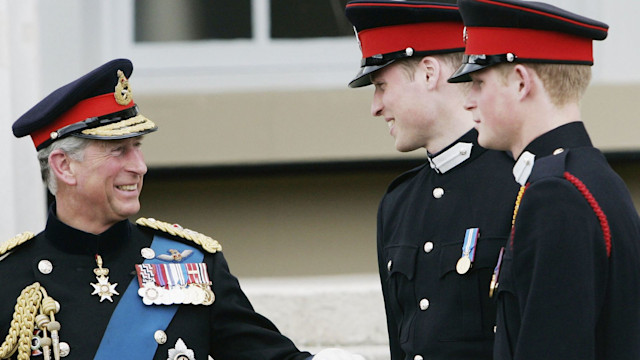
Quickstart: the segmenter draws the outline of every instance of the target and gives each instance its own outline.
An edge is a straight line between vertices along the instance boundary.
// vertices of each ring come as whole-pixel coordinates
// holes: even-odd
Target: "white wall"
[[[0,242],[20,232],[28,230],[36,232],[43,228],[45,216],[45,198],[37,164],[35,148],[29,138],[15,140],[10,127],[18,117],[38,100],[40,73],[37,18],[36,13],[37,2],[33,0],[9,1],[1,0],[0,5],[0,147],[2,173],[0,177],[0,216],[3,224],[0,228]]]

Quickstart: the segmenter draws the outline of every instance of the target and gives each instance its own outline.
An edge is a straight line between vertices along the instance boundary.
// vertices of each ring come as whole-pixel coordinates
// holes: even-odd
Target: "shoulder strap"
[[[167,233],[171,235],[180,237],[184,239],[192,241],[202,247],[206,251],[210,253],[215,253],[223,250],[219,242],[210,237],[192,230],[183,228],[183,227],[177,224],[172,224],[151,218],[139,218],[136,222],[137,225],[150,228]]]
[[[22,244],[35,237],[34,233],[27,231],[22,233],[21,233],[10,239],[1,243],[0,244],[0,261],[8,256],[8,252]]]

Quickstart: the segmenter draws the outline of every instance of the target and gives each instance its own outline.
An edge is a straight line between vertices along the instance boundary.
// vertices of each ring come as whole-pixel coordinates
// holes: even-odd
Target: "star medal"
[[[479,228],[470,228],[466,230],[464,242],[462,248],[462,256],[458,261],[456,265],[456,270],[458,274],[463,275],[467,273],[472,266],[473,260],[474,262],[476,244],[479,234]]]
[[[117,283],[113,284],[109,283],[109,279],[107,275],[109,274],[109,269],[102,267],[103,262],[100,255],[96,255],[96,263],[98,267],[94,269],[95,276],[96,274],[97,283],[91,283],[94,289],[93,293],[90,295],[96,295],[100,296],[100,303],[106,299],[113,303],[112,296],[115,295],[120,295],[115,289],[118,284]]]

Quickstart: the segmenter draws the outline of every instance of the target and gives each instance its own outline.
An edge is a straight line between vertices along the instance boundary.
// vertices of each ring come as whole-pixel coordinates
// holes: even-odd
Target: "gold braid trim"
[[[0,347],[0,359],[8,359],[18,350],[18,360],[28,360],[31,356],[31,343],[35,326],[37,313],[40,312],[40,316],[51,316],[51,321],[44,321],[43,326],[51,322],[55,322],[54,314],[58,312],[58,307],[54,299],[48,296],[46,290],[37,282],[24,288],[17,299],[12,320],[8,334]]]
[[[15,236],[15,237],[1,243],[0,244],[0,260],[2,259],[2,255],[6,254],[6,253],[20,245],[31,239],[35,236],[33,232],[26,231]]]
[[[98,136],[117,136],[140,132],[152,129],[156,127],[155,123],[140,114],[125,120],[94,128],[87,129],[82,131],[82,134]]]
[[[512,220],[512,227],[514,226],[516,218],[519,208],[523,195],[526,189],[526,186],[521,186],[518,193],[515,204],[514,209]]]
[[[139,218],[136,222],[136,224],[171,234],[194,242],[202,247],[206,251],[210,253],[215,253],[223,250],[219,242],[210,237],[192,230],[183,228],[183,227],[177,224],[172,224],[150,218]]]

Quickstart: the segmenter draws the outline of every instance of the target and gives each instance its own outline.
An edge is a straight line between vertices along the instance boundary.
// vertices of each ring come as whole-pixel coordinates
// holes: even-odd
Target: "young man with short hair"
[[[464,63],[451,78],[451,82],[471,81],[471,87],[464,107],[473,114],[479,134],[479,143],[486,147],[511,151],[517,159],[512,172],[521,188],[514,210],[513,228],[494,282],[498,302],[495,359],[580,359],[640,359],[640,221],[625,184],[610,167],[602,153],[592,145],[580,116],[579,102],[589,83],[593,40],[603,40],[607,35],[608,25],[543,3],[514,0],[459,0],[460,11],[466,26],[466,53]]]
[[[495,304],[489,297],[489,284],[500,250],[508,236],[511,207],[518,189],[508,174],[514,160],[503,152],[487,150],[478,145],[471,117],[463,110],[464,87],[446,83],[460,62],[464,45],[462,38],[463,26],[456,5],[410,1],[353,1],[347,4],[346,15],[356,28],[363,56],[361,70],[350,83],[351,87],[375,85],[371,110],[372,115],[384,119],[398,151],[405,152],[425,148],[427,157],[424,164],[401,175],[390,184],[379,206],[377,242],[379,270],[385,303],[391,356],[391,360],[420,359],[491,360],[495,319]]]

